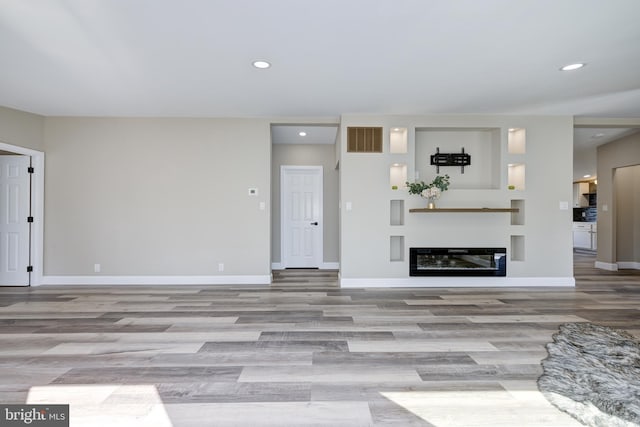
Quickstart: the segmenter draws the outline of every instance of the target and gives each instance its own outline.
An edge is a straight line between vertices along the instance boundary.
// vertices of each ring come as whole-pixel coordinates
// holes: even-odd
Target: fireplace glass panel
[[[410,276],[506,276],[506,248],[410,248]]]

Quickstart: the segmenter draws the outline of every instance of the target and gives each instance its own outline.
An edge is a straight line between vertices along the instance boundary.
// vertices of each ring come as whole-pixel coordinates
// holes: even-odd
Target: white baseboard
[[[342,288],[385,287],[391,288],[398,287],[452,288],[477,287],[489,288],[494,287],[504,288],[509,287],[575,287],[575,279],[572,277],[411,277],[407,278],[340,278],[340,284]]]
[[[575,281],[573,277],[450,277],[420,277],[398,278],[339,278],[340,286],[345,288],[382,287],[428,287],[432,288],[453,287],[501,287],[575,287]],[[43,276],[40,285],[183,285],[271,285],[271,275],[185,276],[50,276]]]
[[[618,264],[616,263],[608,263],[597,261],[596,261],[594,265],[595,268],[604,269],[604,270],[613,271],[617,271],[618,269]]]
[[[338,270],[340,265],[339,262],[323,262],[319,268],[319,269],[324,270]],[[272,270],[281,270],[285,269],[284,265],[281,263],[272,263],[271,268],[272,266]]]
[[[619,269],[636,269],[640,270],[640,262],[618,262],[617,264]]]
[[[324,262],[321,267],[321,269],[326,270],[339,270],[340,266],[339,262]]]
[[[40,285],[239,285],[267,285],[271,284],[271,275],[237,275],[215,276],[58,276],[51,275],[47,276],[43,276]]]

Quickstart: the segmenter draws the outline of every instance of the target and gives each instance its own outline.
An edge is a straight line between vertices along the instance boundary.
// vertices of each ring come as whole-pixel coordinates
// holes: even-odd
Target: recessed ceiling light
[[[586,178],[590,178],[592,176],[589,174],[587,174],[582,177]]]
[[[595,134],[591,137],[594,138],[601,138],[605,136],[605,134],[603,133],[599,133]]]
[[[399,132],[400,130],[400,128],[395,128],[393,129],[395,132]]]
[[[252,63],[252,65],[256,68],[262,69],[266,69],[271,67],[271,65],[269,62],[262,60],[257,60]]]
[[[576,70],[582,68],[587,65],[584,63],[576,63],[572,64],[566,65],[560,68],[561,71],[571,71]]]
[[[299,136],[302,136],[303,137],[307,135],[307,133],[303,131],[301,131],[300,133],[299,131]]]

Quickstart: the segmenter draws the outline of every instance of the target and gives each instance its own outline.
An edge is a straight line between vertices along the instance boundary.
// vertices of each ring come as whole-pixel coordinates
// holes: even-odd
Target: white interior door
[[[281,229],[282,263],[285,268],[320,268],[323,261],[323,225],[322,221],[323,179],[323,171],[322,166],[281,166],[281,214],[282,220]]]
[[[28,220],[30,208],[30,179],[28,171],[30,160],[29,156],[14,155],[0,156],[0,286],[29,286],[29,274],[28,270],[30,249],[30,226]]]

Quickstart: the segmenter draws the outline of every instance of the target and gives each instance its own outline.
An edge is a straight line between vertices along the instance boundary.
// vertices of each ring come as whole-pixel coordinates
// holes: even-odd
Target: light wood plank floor
[[[577,288],[471,289],[340,289],[334,272],[276,271],[273,286],[162,286],[152,287],[82,286],[23,288],[0,288],[0,403],[71,403],[72,426],[311,426],[573,426],[579,424],[547,403],[535,386],[546,344],[561,323],[584,320],[623,329],[640,337],[640,271],[627,271],[616,274],[593,269],[593,257],[576,254]]]

